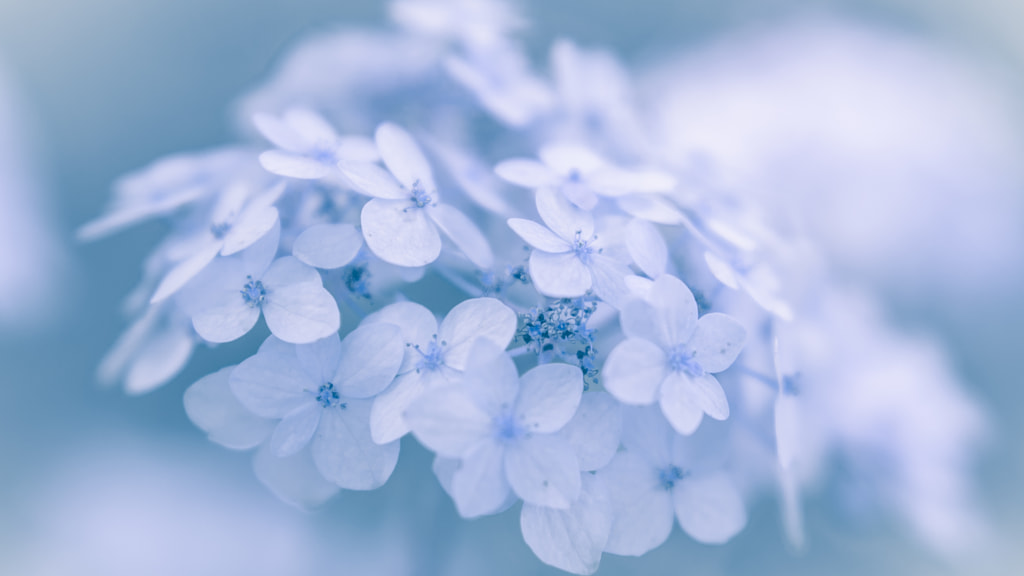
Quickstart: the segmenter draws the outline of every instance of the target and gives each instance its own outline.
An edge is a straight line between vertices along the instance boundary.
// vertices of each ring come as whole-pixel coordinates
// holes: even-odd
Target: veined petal
[[[517,369],[513,361],[504,350],[492,341],[484,338],[478,338],[473,341],[465,366],[464,376],[460,387],[464,394],[489,418],[498,416],[512,409],[519,391],[519,378]]]
[[[557,298],[583,296],[591,287],[593,282],[590,269],[573,253],[553,254],[536,250],[531,253],[529,261],[529,269],[531,277],[537,291],[544,295]]]
[[[719,313],[708,313],[699,319],[688,345],[694,352],[694,359],[706,372],[713,373],[721,372],[731,366],[741,352],[746,339],[746,329],[736,320],[730,316]]]
[[[638,455],[630,452],[619,452],[608,466],[597,473],[606,483],[612,508],[613,520],[605,551],[619,555],[640,556],[664,543],[671,532],[674,516],[673,504],[671,493],[660,485],[656,469]]]
[[[311,226],[303,231],[296,239],[293,244],[293,255],[301,261],[308,265],[323,269],[333,269],[342,267],[350,263],[354,259],[362,245],[362,235],[352,224],[320,224]]]
[[[193,327],[204,340],[214,343],[220,343],[229,342],[237,339],[249,332],[259,319],[260,309],[247,305],[239,293],[238,300],[219,306],[205,310],[192,316]]]
[[[679,434],[688,435],[693,434],[697,429],[702,419],[704,412],[694,380],[683,374],[671,372],[665,380],[660,390],[660,403],[663,414],[672,426]]]
[[[323,408],[311,400],[285,416],[276,427],[270,440],[270,449],[276,457],[286,457],[296,453],[308,444],[318,426]]]
[[[274,428],[275,422],[255,415],[244,407],[232,393],[229,383],[229,377],[236,366],[229,366],[202,378],[193,384],[184,392],[184,404],[186,413],[191,421],[208,435],[210,440],[230,449],[245,450],[255,447],[270,435]]]
[[[535,249],[551,253],[564,253],[570,251],[572,245],[545,227],[531,220],[519,218],[511,218],[507,220],[508,226],[521,238]]]
[[[428,213],[438,227],[474,265],[481,269],[490,269],[494,262],[494,257],[487,239],[477,226],[463,213],[450,205],[440,204],[430,209]]]
[[[534,160],[516,158],[504,161],[495,166],[494,172],[501,178],[511,183],[521,186],[534,189],[555,186],[561,179],[548,166]]]
[[[405,419],[415,436],[423,445],[442,456],[452,458],[460,458],[481,440],[491,435],[491,417],[486,413],[458,387],[450,386],[442,388],[425,391],[415,403],[409,407],[405,414]]]
[[[602,167],[606,164],[600,157],[587,148],[571,144],[553,144],[542,147],[539,152],[540,159],[554,171],[563,176],[568,176],[571,172],[576,171],[582,175],[589,173]]]
[[[558,510],[525,503],[521,511],[520,522],[524,539],[533,552],[544,562],[557,568],[577,574],[591,574],[596,571],[609,536],[612,523],[612,510],[609,496],[601,478],[590,474],[582,474],[582,487],[580,497],[566,510]]]
[[[398,373],[403,374],[414,369],[421,356],[413,346],[417,345],[425,346],[438,331],[438,325],[436,319],[431,311],[418,303],[407,301],[391,304],[372,314],[362,321],[362,325],[367,325],[375,323],[386,323],[399,326],[404,343],[409,345],[406,349],[404,359]]]
[[[654,225],[644,220],[634,219],[627,225],[625,239],[626,245],[632,259],[647,276],[653,279],[665,273],[668,261],[668,250],[663,237]]]
[[[275,261],[264,276],[263,281],[267,291],[266,299],[262,306],[267,324],[273,334],[285,341],[298,344],[309,343],[337,332],[340,326],[340,314],[335,300],[322,285],[319,275],[315,270],[293,257],[283,257]]]
[[[646,340],[638,338],[629,338],[616,346],[609,355],[604,366],[602,378],[606,390],[623,403],[637,405],[645,405],[653,403],[658,397],[658,390],[667,374],[667,357],[661,348]]]
[[[513,338],[517,325],[517,318],[514,311],[497,299],[484,297],[465,300],[454,307],[443,320],[437,332],[439,340],[445,343],[444,364],[457,370],[464,370],[473,345],[476,340],[482,338],[494,344],[498,350],[504,350]]]
[[[461,516],[465,518],[471,518],[498,512],[503,506],[508,497],[510,489],[504,466],[504,447],[490,437],[475,444],[465,455],[452,477],[451,486],[451,495]]]
[[[651,293],[651,303],[657,311],[668,343],[673,345],[688,342],[697,324],[698,312],[697,304],[691,291],[682,281],[675,277],[664,273],[654,281]]]
[[[277,175],[300,179],[319,179],[327,175],[334,169],[333,165],[324,163],[309,157],[281,150],[269,150],[259,154],[259,162],[267,171]]]
[[[583,380],[582,373],[578,367],[569,364],[551,363],[538,366],[525,373],[520,380],[521,385],[516,404],[516,417],[528,433],[553,433],[562,429],[574,415],[580,403],[583,391]]]
[[[528,435],[508,444],[505,451],[505,468],[509,484],[519,497],[529,503],[559,509],[568,509],[579,496],[581,483],[578,462],[572,448],[566,440],[558,435],[545,435]]]
[[[591,390],[583,394],[578,410],[561,432],[575,450],[581,470],[586,471],[598,470],[609,463],[619,448],[622,429],[621,406],[607,392]]]
[[[592,254],[589,266],[592,278],[592,286],[594,293],[604,301],[616,308],[620,308],[629,297],[629,290],[625,282],[625,277],[631,274],[629,268],[617,261],[601,254]]]
[[[403,189],[391,174],[375,164],[360,162],[343,161],[338,165],[343,174],[355,187],[358,191],[377,198],[398,200],[410,198],[411,194],[408,190]]]
[[[678,482],[672,491],[673,501],[679,524],[686,533],[699,542],[707,544],[722,544],[729,540],[745,527],[747,520],[746,510],[742,498],[732,481],[727,475],[720,473],[711,475],[687,477]]]
[[[335,333],[308,344],[295,345],[295,354],[300,366],[309,376],[312,382],[318,385],[332,381],[340,362],[341,354],[341,342],[339,336]]]
[[[381,259],[392,264],[409,267],[424,266],[436,260],[441,250],[441,238],[434,223],[424,214],[423,209],[416,208],[411,202],[403,200],[384,200],[377,198],[365,203],[361,213],[361,220],[364,237],[369,248]]]
[[[384,390],[394,379],[405,355],[406,347],[402,339],[400,329],[395,325],[384,323],[374,323],[358,327],[342,340],[340,360],[333,381],[345,396],[357,398],[368,398]]]
[[[420,148],[412,137],[403,129],[391,123],[382,123],[375,132],[375,140],[382,159],[397,180],[410,190],[417,181],[429,192],[433,192],[436,188],[433,179],[431,168]]]
[[[371,400],[348,399],[344,406],[324,410],[320,424],[312,443],[312,455],[317,468],[324,477],[345,489],[356,490],[370,490],[380,487],[388,480],[398,461],[400,447],[398,441],[379,446],[371,438],[369,423]]]
[[[370,424],[372,437],[377,444],[385,444],[396,440],[410,432],[410,427],[406,422],[404,414],[411,405],[417,400],[426,388],[423,381],[425,375],[415,371],[411,371],[397,377],[389,388],[377,395],[374,399],[370,417]]]
[[[338,492],[338,486],[324,479],[315,466],[309,448],[289,457],[279,458],[273,455],[267,443],[256,452],[253,461],[253,466],[256,476],[273,494],[283,501],[304,510],[310,510],[320,505]]]
[[[594,236],[594,219],[591,213],[582,210],[573,205],[561,194],[550,189],[541,189],[536,192],[535,202],[538,212],[545,225],[565,241],[572,242],[578,233],[582,239],[588,241]]]
[[[266,418],[282,418],[305,404],[310,402],[321,383],[313,380],[300,364],[296,352],[296,347],[271,336],[265,340],[255,355],[245,360],[230,374],[230,385],[233,393],[244,406],[257,415]]]

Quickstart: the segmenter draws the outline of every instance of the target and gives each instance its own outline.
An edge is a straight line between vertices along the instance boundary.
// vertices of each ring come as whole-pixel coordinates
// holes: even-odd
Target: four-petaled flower
[[[319,115],[311,110],[297,108],[286,111],[280,119],[266,114],[257,114],[252,120],[261,134],[279,149],[264,151],[259,158],[261,164],[269,172],[283,176],[301,179],[320,179],[337,172],[337,166],[340,161],[371,162],[378,160],[377,150],[369,139],[359,136],[339,137],[331,125]]]

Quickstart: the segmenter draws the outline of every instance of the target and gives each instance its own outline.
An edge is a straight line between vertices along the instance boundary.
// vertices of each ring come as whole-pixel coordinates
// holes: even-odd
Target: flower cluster
[[[120,181],[110,212],[80,230],[89,240],[154,217],[170,219],[172,229],[146,262],[144,279],[129,303],[137,318],[101,365],[101,377],[141,394],[168,382],[186,365],[195,347],[233,341],[254,330],[266,337],[255,353],[194,383],[184,395],[187,414],[213,441],[233,449],[255,449],[255,473],[281,498],[303,508],[318,505],[340,489],[370,490],[387,482],[400,456],[400,439],[409,434],[436,455],[433,472],[464,518],[500,513],[520,503],[522,537],[541,560],[570,572],[592,574],[604,553],[639,556],[665,542],[675,524],[698,542],[721,545],[745,528],[750,501],[782,484],[790,539],[800,542],[799,494],[818,480],[825,460],[851,449],[901,464],[899,489],[912,494],[921,479],[916,466],[959,473],[959,457],[977,415],[939,380],[916,380],[912,387],[934,400],[925,407],[912,394],[889,390],[873,371],[903,373],[904,357],[872,342],[906,342],[870,315],[849,314],[842,303],[856,298],[837,291],[814,265],[803,238],[782,235],[739,196],[692,186],[685,163],[659,157],[625,70],[610,56],[560,41],[553,50],[550,78],[533,73],[513,34],[523,23],[506,5],[488,1],[399,0],[391,6],[400,32],[352,33],[316,39],[298,49],[242,106],[248,140],[233,147],[168,158]],[[924,440],[918,427],[946,418],[947,452],[910,456]],[[917,494],[919,510],[961,494]]]

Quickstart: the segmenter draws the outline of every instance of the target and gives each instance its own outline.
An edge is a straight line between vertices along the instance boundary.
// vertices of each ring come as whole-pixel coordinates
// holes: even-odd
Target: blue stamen
[[[321,385],[317,393],[316,400],[321,406],[325,408],[338,407],[342,409],[347,408],[347,403],[341,402],[340,399],[340,395],[335,388],[335,384],[328,382],[325,384]]]
[[[416,365],[416,371],[419,372],[423,370],[432,371],[437,371],[444,363],[444,347],[447,345],[445,341],[438,342],[436,333],[425,348],[421,348],[418,344],[413,347],[422,356]]]
[[[672,466],[669,468],[664,469],[659,472],[659,481],[662,488],[666,490],[670,490],[674,487],[675,483],[689,476],[689,472],[683,470],[676,466]]]
[[[251,275],[247,277],[248,283],[243,286],[241,292],[244,302],[251,308],[262,306],[266,298],[267,293],[261,281],[257,280],[253,280]]]
[[[668,365],[671,370],[678,373],[684,372],[694,377],[704,376],[706,372],[698,362],[694,358],[695,352],[682,345],[677,345],[669,351]]]

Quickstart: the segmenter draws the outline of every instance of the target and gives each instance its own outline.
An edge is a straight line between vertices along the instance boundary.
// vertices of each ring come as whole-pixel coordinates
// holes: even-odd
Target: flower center
[[[243,286],[241,293],[244,301],[251,309],[262,305],[266,298],[266,291],[261,281],[257,280],[253,280],[251,275],[247,277],[248,283]]]
[[[416,208],[423,208],[433,204],[433,198],[424,187],[420,181],[416,180],[412,186],[410,198]]]
[[[678,373],[683,372],[695,377],[705,376],[706,372],[699,363],[695,360],[695,352],[682,345],[677,345],[669,351],[668,365],[671,370]]]
[[[416,364],[416,371],[419,372],[423,370],[430,371],[437,371],[444,363],[444,347],[447,345],[445,341],[438,342],[436,333],[432,339],[426,346],[422,347],[418,345],[413,346],[416,351],[420,354],[420,358]]]
[[[509,441],[517,439],[523,436],[526,432],[518,422],[513,411],[508,410],[504,412],[493,420],[493,427],[495,435],[499,440],[505,441]]]
[[[309,153],[310,158],[320,163],[333,165],[337,163],[338,160],[334,146],[326,142],[318,142]]]
[[[325,408],[338,407],[342,409],[347,408],[347,404],[341,401],[340,396],[333,383],[328,382],[325,384],[321,385],[317,393],[316,400],[321,406]]]
[[[215,223],[211,225],[210,230],[211,234],[217,239],[223,239],[230,230],[231,228],[231,224],[227,222],[221,222],[219,223]]]
[[[683,470],[676,466],[671,466],[671,467],[664,469],[659,472],[659,481],[662,488],[666,490],[672,489],[677,482],[685,478],[689,475],[689,472]]]
[[[592,246],[590,241],[583,239],[582,235],[582,231],[576,230],[571,249],[578,259],[585,264],[589,263],[594,252],[594,248]]]

